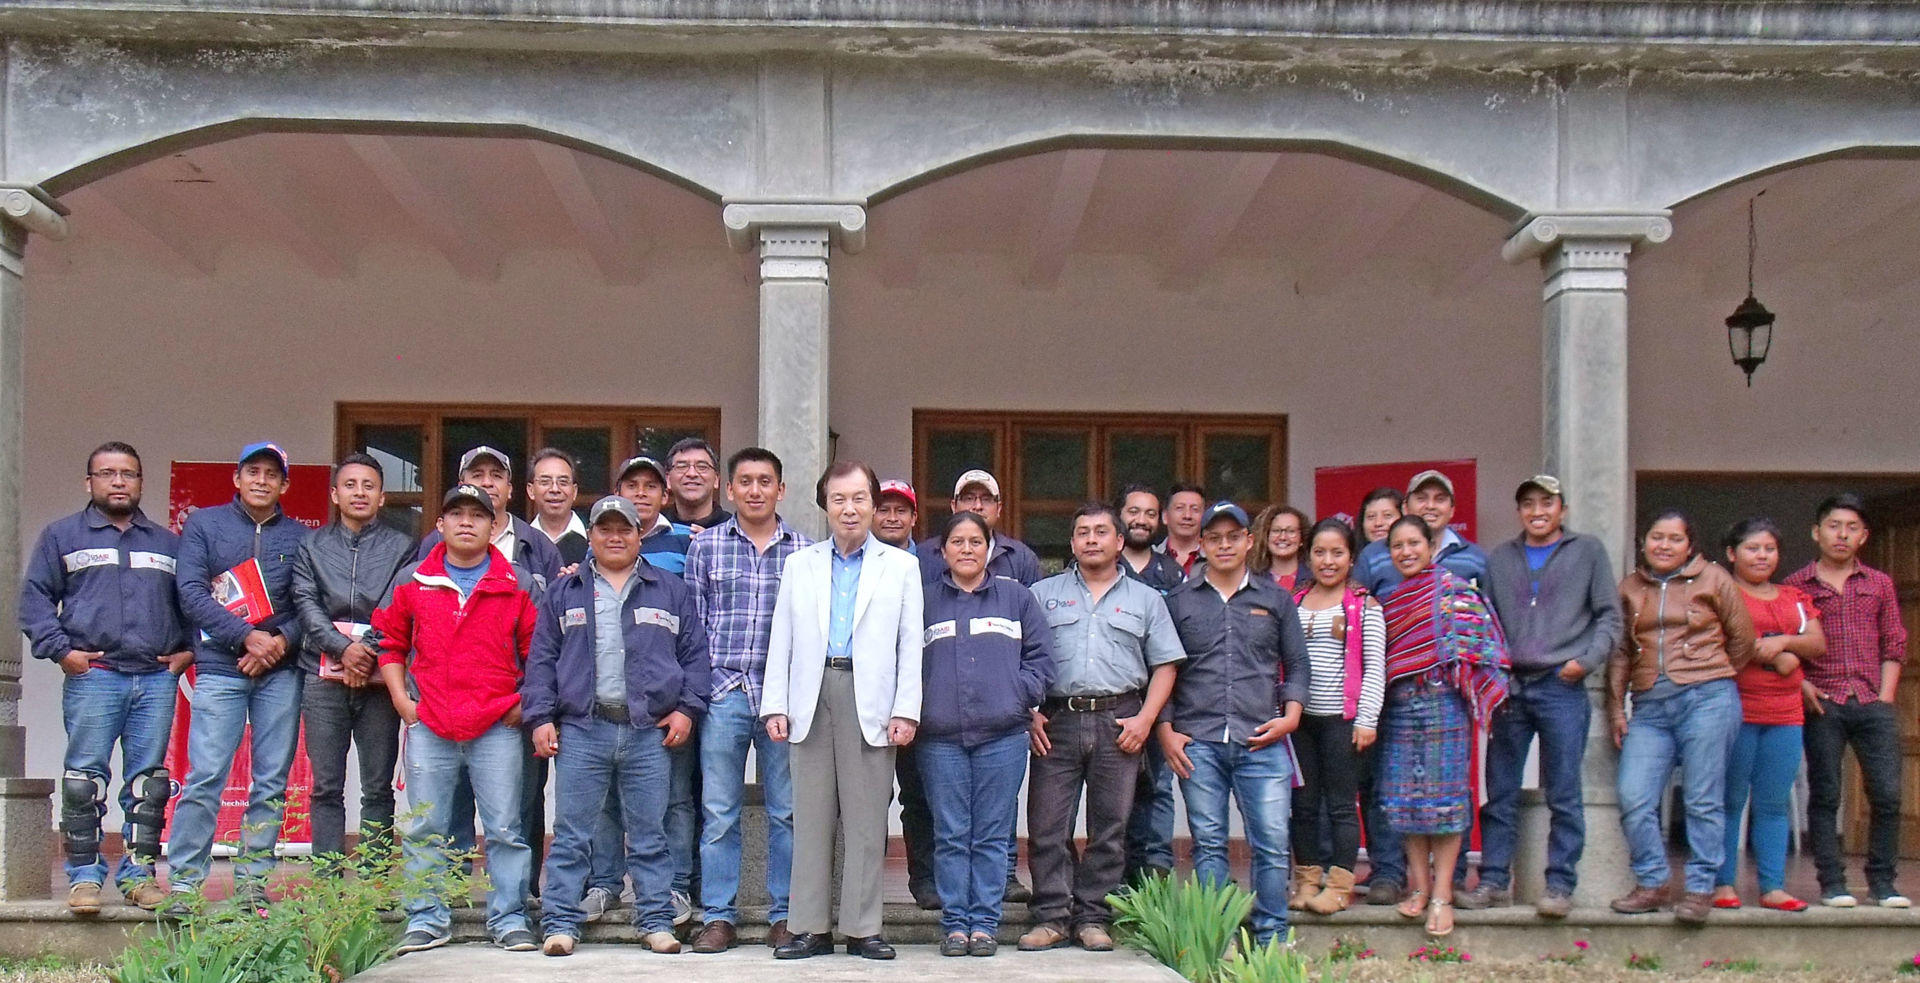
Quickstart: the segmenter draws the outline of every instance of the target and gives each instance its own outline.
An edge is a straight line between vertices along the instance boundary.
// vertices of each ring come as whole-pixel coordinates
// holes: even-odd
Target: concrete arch
[[[1772,175],[1832,160],[1854,159],[1909,160],[1920,161],[1920,139],[1911,144],[1883,145],[1855,145],[1811,152],[1805,155],[1766,164],[1725,179],[1709,187],[1705,187],[1667,206],[1675,209],[1707,197],[1730,187]]]

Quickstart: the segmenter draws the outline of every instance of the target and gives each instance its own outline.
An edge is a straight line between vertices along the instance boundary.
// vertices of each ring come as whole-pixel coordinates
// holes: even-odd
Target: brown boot
[[[96,883],[81,881],[72,883],[69,890],[68,907],[75,915],[97,915],[101,910],[101,886]]]
[[[1624,914],[1643,914],[1657,911],[1668,903],[1668,893],[1665,886],[1653,887],[1636,886],[1627,896],[1613,900],[1609,905],[1613,911]]]
[[[1308,910],[1309,903],[1320,893],[1323,871],[1320,866],[1308,865],[1296,865],[1293,867],[1292,888],[1288,903],[1289,910]]]
[[[1350,902],[1353,889],[1354,875],[1351,870],[1335,866],[1327,869],[1325,887],[1321,892],[1308,901],[1304,910],[1321,915],[1329,915],[1344,911]]]
[[[692,948],[695,953],[709,954],[723,952],[736,946],[736,932],[732,923],[722,920],[714,920],[706,923],[696,937]]]

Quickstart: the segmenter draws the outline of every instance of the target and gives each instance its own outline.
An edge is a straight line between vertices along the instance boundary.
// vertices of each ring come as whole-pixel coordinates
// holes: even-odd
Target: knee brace
[[[68,859],[77,866],[98,863],[102,812],[106,797],[106,782],[104,778],[80,771],[65,771],[61,780],[61,834]]]
[[[155,766],[139,773],[132,778],[130,784],[135,802],[127,818],[133,829],[133,840],[127,847],[138,863],[150,864],[158,861],[167,803],[172,794],[173,786],[169,771],[164,766]]]

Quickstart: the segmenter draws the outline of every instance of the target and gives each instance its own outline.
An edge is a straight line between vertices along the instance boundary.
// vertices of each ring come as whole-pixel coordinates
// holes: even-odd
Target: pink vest
[[[1366,593],[1350,585],[1343,592],[1341,604],[1347,627],[1345,642],[1345,673],[1343,683],[1344,705],[1343,718],[1351,720],[1357,716],[1357,708],[1364,672],[1363,637],[1363,621]],[[1314,585],[1310,583],[1294,592],[1294,599],[1297,605]]]

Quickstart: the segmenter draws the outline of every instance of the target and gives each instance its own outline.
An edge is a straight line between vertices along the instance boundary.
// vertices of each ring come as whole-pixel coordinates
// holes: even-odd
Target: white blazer
[[[920,719],[923,592],[918,561],[906,552],[870,538],[863,558],[850,648],[859,721],[866,744],[887,747],[889,718]],[[761,715],[785,714],[789,720],[789,741],[801,742],[809,735],[825,671],[830,621],[833,541],[829,538],[794,552],[785,563],[771,625]]]

